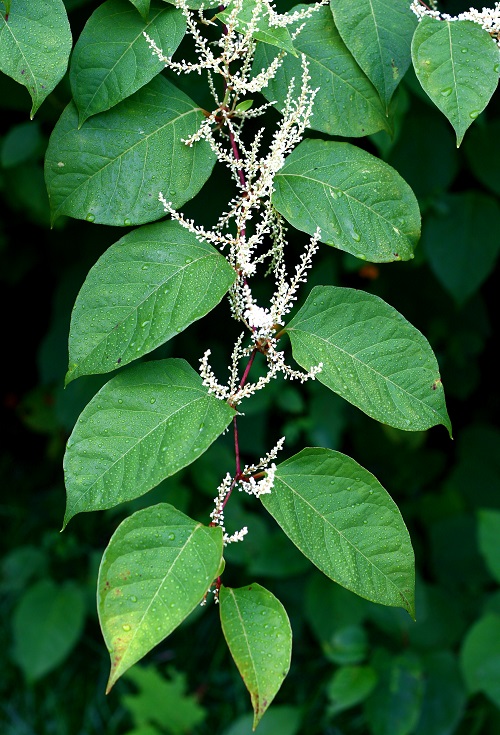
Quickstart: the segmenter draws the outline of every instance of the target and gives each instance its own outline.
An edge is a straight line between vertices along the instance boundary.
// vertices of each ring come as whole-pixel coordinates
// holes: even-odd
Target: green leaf
[[[121,701],[125,707],[131,714],[136,725],[155,724],[161,728],[160,732],[164,732],[164,726],[167,722],[169,735],[183,735],[190,732],[206,718],[206,711],[199,703],[197,695],[188,695],[187,688],[186,675],[172,668],[168,669],[168,678],[161,675],[155,667],[136,666],[128,671],[126,675],[127,680],[131,681],[139,690],[137,694],[129,694],[121,697]]]
[[[78,112],[73,102],[66,108],[53,131],[46,154],[45,173],[53,221],[63,214],[92,222],[122,226],[148,222],[164,217],[164,208],[158,199],[159,191],[176,208],[193,198],[210,176],[216,158],[206,141],[201,141],[190,147],[180,141],[195,133],[204,117],[198,106],[162,76],[157,76],[143,88],[108,111],[93,117],[78,130]]]
[[[15,609],[12,621],[13,635],[13,656],[28,681],[34,681],[42,677],[55,668],[66,658],[77,642],[83,630],[85,611],[85,603],[82,591],[71,583],[59,586],[50,580],[44,579],[26,590]]]
[[[223,256],[210,245],[197,240],[196,236],[174,221],[166,221],[136,229],[111,246],[90,271],[77,298],[72,316],[69,339],[69,367],[66,383],[82,375],[108,372],[146,354],[162,344],[213,309],[232,285],[236,275]]]
[[[170,505],[164,503],[138,511],[124,520],[114,533],[103,555],[98,578],[98,610],[101,627],[111,660],[111,670],[107,688],[108,692],[121,675],[172,632],[202,600],[217,574],[222,561],[223,542],[221,529],[217,527],[208,528],[188,517]]]
[[[487,563],[489,569],[496,581],[500,583],[500,547],[499,543],[500,535],[500,511],[495,510],[481,509],[478,514],[478,524],[479,544],[480,550]]]
[[[294,48],[299,55],[304,54],[309,65],[310,86],[317,90],[310,127],[327,134],[351,137],[365,136],[383,129],[390,131],[390,126],[377,91],[358,65],[342,40],[334,24],[330,7],[322,7],[305,22],[303,30],[293,42]],[[274,77],[263,91],[267,99],[274,102],[278,110],[283,111],[290,82],[294,78],[297,95],[303,72],[300,59],[287,54]],[[257,48],[253,68],[256,74],[269,65],[277,53],[270,46],[264,44]]]
[[[422,236],[422,242],[432,270],[441,283],[459,305],[465,303],[478,289],[494,268],[500,248],[498,233],[500,229],[500,207],[496,199],[475,191],[454,194],[450,194],[440,200],[441,206],[427,216]]]
[[[494,614],[487,614],[478,620],[468,632],[465,638],[461,653],[461,668],[468,689],[471,694],[481,691],[487,695],[500,708],[500,615]]]
[[[147,21],[149,16],[150,6],[151,0],[129,0],[137,9],[145,21]]]
[[[449,120],[456,132],[458,148],[467,129],[485,108],[498,85],[500,66],[500,50],[488,32],[475,23],[468,21],[442,21],[425,16],[420,22],[414,34],[412,45],[412,58],[417,77],[424,90],[430,98]]]
[[[377,682],[377,676],[375,671],[369,666],[345,666],[340,668],[336,671],[327,688],[327,693],[331,703],[329,710],[330,714],[335,714],[351,707],[355,706],[363,701],[370,694]]]
[[[294,56],[298,56],[293,44],[289,30],[285,27],[270,26],[269,12],[260,3],[260,9],[256,24],[256,30],[251,34],[254,39],[282,49],[290,53]],[[246,0],[238,13],[236,19],[235,27],[240,33],[244,34],[248,31],[248,27],[253,20],[255,10],[258,5],[257,0]],[[230,2],[226,8],[221,12],[217,14],[217,18],[223,23],[227,23],[230,18],[234,3]]]
[[[411,62],[411,43],[417,20],[407,0],[392,0],[388,3],[384,0],[330,0],[330,5],[334,20],[342,38],[359,65],[378,91],[387,111],[393,93],[407,70]]]
[[[371,734],[376,735],[409,735],[413,732],[419,718],[424,687],[423,674],[420,662],[412,653],[407,653],[400,656],[393,656],[382,650],[374,657],[373,665],[379,676],[378,683],[365,704],[365,711]]]
[[[229,424],[235,413],[228,405],[208,393],[199,376],[184,360],[168,359],[141,364],[132,367],[113,378],[100,390],[83,411],[68,441],[64,463],[67,494],[67,507],[63,526],[77,513],[109,508],[142,495],[161,481],[191,463],[205,451]]]
[[[324,366],[316,379],[376,420],[407,431],[421,431],[442,423],[451,433],[451,425],[446,409],[443,389],[436,359],[426,338],[394,309],[377,296],[353,289],[325,286],[314,287],[304,305],[285,328],[291,340],[294,359],[306,370],[322,362]]]
[[[386,262],[411,259],[420,235],[420,215],[417,201],[411,189],[393,168],[370,154],[348,143],[316,140],[303,140],[288,157],[274,180],[275,191],[272,196],[272,204],[295,228],[313,235],[319,226],[321,241],[357,256],[375,262]]]
[[[65,73],[72,44],[71,32],[63,0],[16,0],[12,9],[7,8],[8,19],[4,13],[0,12],[0,70],[27,88],[32,99],[32,107],[30,115],[32,119],[42,103],[59,82]]]
[[[266,710],[273,700],[289,670],[291,656],[292,632],[286,611],[277,598],[259,584],[251,585],[235,589],[222,586],[219,594],[221,625],[228,647],[251,697],[254,712],[253,729],[255,729]]]
[[[346,588],[371,601],[390,606],[403,607],[414,617],[414,557],[408,532],[397,506],[374,476],[349,457],[328,449],[308,448],[278,466],[272,492],[261,496],[262,503],[297,547],[326,575]]]
[[[108,0],[95,10],[85,26],[74,48],[70,69],[70,79],[74,100],[79,111],[79,127],[89,117],[111,108],[141,88],[164,68],[164,64],[151,50],[143,34],[147,33],[163,51],[166,56],[171,55],[178,47],[185,33],[186,23],[181,11],[158,2],[154,2],[148,22],[144,22],[127,0]]]

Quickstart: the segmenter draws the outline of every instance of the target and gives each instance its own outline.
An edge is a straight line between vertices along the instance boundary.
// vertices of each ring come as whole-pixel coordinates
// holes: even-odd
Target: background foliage
[[[500,398],[494,352],[498,291],[494,275],[500,240],[500,100],[498,90],[457,151],[455,133],[409,71],[397,95],[396,134],[379,133],[356,142],[394,166],[416,192],[424,216],[422,239],[413,262],[371,266],[338,251],[322,248],[318,268],[323,283],[360,288],[385,299],[428,337],[439,360],[454,428],[453,443],[444,428],[412,434],[380,425],[312,382],[303,388],[277,381],[248,403],[241,450],[251,459],[262,455],[284,432],[290,453],[318,445],[351,453],[391,492],[408,524],[417,559],[417,623],[403,611],[375,606],[324,579],[278,530],[271,518],[254,515],[240,495],[232,502],[230,523],[250,526],[247,542],[227,549],[229,583],[238,586],[245,577],[270,585],[290,614],[295,646],[290,673],[258,732],[393,735],[496,735],[500,730],[500,436],[497,420]],[[0,685],[0,730],[8,735],[114,735],[203,734],[244,735],[251,726],[247,694],[229,655],[213,610],[197,611],[143,663],[130,670],[107,698],[103,697],[109,662],[98,627],[94,599],[98,562],[113,527],[132,511],[165,499],[193,517],[207,517],[222,465],[231,463],[230,440],[217,442],[198,462],[165,481],[147,496],[115,509],[78,516],[70,534],[59,535],[64,496],[61,462],[65,442],[79,413],[106,378],[84,376],[64,389],[70,309],[88,270],[117,237],[114,228],[60,218],[52,231],[42,166],[49,136],[70,96],[70,80],[66,76],[28,123],[32,103],[25,89],[0,74],[0,244],[5,376],[2,388],[2,418],[6,428],[0,454],[3,487],[0,586],[2,618],[0,643],[5,659]],[[223,306],[211,318],[193,326],[154,353],[155,358],[181,355],[196,365],[201,335],[211,341],[215,367],[226,365]],[[92,0],[65,0],[74,39],[99,3]],[[198,195],[185,209],[208,222],[215,202]],[[211,196],[228,199],[215,170]],[[470,3],[442,2],[441,9],[457,14]],[[194,79],[187,79],[186,92],[198,100]]]

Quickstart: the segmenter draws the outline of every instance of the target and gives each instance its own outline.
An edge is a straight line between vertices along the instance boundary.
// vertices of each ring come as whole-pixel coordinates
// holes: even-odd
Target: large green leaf
[[[417,22],[416,16],[411,10],[408,0],[343,0],[330,0],[330,5],[336,25],[345,43],[361,68],[377,89],[387,109],[394,91],[411,63],[411,41]]]
[[[500,207],[497,200],[478,191],[470,191],[454,194],[450,194],[440,199],[439,206],[426,219],[422,240],[431,268],[438,279],[458,304],[463,304],[475,293],[494,268],[500,249],[500,241],[498,235],[500,228]]]
[[[269,22],[269,14],[267,9],[261,5],[260,12],[257,22],[257,28],[252,35],[254,39],[277,47],[297,56],[297,52],[295,51],[289,30],[285,27],[271,26]],[[242,33],[246,33],[249,25],[252,21],[254,12],[257,5],[257,0],[245,0],[243,7],[239,10],[236,21],[236,28]],[[233,4],[231,1],[228,6],[221,12],[217,14],[218,19],[223,23],[227,23],[233,9]]]
[[[78,112],[73,102],[67,107],[53,130],[46,155],[45,173],[53,221],[63,214],[97,223],[126,226],[160,219],[164,214],[163,206],[157,198],[160,191],[176,208],[193,198],[209,177],[216,159],[207,142],[201,141],[190,147],[181,142],[196,131],[204,118],[200,108],[182,92],[162,76],[157,76],[143,88],[108,111],[95,116],[78,129]]]
[[[480,618],[467,633],[461,652],[461,668],[469,693],[473,694],[479,691],[486,693],[500,708],[500,615],[490,613]]]
[[[209,312],[221,299],[234,281],[236,275],[223,256],[210,245],[197,240],[196,236],[174,221],[166,221],[136,229],[111,246],[90,271],[77,298],[72,316],[69,340],[69,367],[66,383],[84,374],[103,373],[124,365],[156,348]]]
[[[349,457],[332,450],[309,447],[278,466],[272,492],[261,496],[262,503],[297,547],[327,576],[362,597],[381,604],[404,608],[414,617],[414,556],[408,532],[397,506],[374,476]]]
[[[430,98],[449,120],[455,130],[459,146],[467,129],[486,107],[498,84],[500,68],[500,50],[487,31],[471,21],[442,21],[426,17],[421,20],[414,34],[412,45],[412,60],[418,78],[423,88]]]
[[[13,641],[13,657],[22,670],[27,680],[32,682],[40,678],[59,665],[68,655],[78,640],[83,630],[85,614],[85,600],[81,589],[70,583],[60,587],[48,579],[44,579],[27,589],[20,599],[12,617]]]
[[[229,424],[235,413],[228,405],[208,393],[199,376],[184,360],[170,359],[141,364],[130,368],[112,379],[100,390],[83,411],[68,441],[64,463],[67,494],[67,506],[64,525],[77,513],[109,508],[127,500],[137,498],[166,478],[192,462],[204,452]]]
[[[443,423],[451,433],[451,425],[446,409],[443,389],[436,359],[426,338],[398,312],[377,296],[353,289],[325,286],[314,287],[304,305],[285,328],[291,339],[293,356],[300,365],[308,370],[322,361],[323,367],[316,379],[375,419],[400,429],[418,431]]]
[[[347,48],[335,26],[329,7],[322,7],[309,18],[300,34],[293,42],[296,53],[304,54],[309,64],[310,86],[317,90],[310,127],[328,134],[352,137],[365,136],[383,129],[390,130],[389,122],[377,91],[358,65]],[[263,91],[268,100],[275,102],[277,108],[282,112],[291,79],[295,78],[295,87],[297,95],[302,75],[301,59],[288,54],[275,76]],[[254,69],[257,73],[268,67],[277,52],[265,43],[258,47],[255,57]]]
[[[266,710],[273,700],[289,670],[291,657],[292,633],[288,617],[284,608],[277,598],[259,584],[252,584],[238,589],[233,589],[222,586],[219,595],[221,623],[223,632],[232,656],[246,686],[250,693],[254,712],[253,730],[255,729]]]
[[[71,32],[63,0],[16,0],[7,15],[0,10],[0,70],[27,88],[32,99],[31,118],[65,73],[72,44]]]
[[[186,28],[185,19],[180,11],[157,1],[153,3],[148,21],[143,21],[128,0],[108,0],[94,11],[84,28],[74,48],[70,69],[70,80],[74,100],[79,111],[79,126],[89,117],[112,107],[141,88],[164,68],[163,62],[152,52],[142,33],[147,33],[168,57],[176,50],[184,35]]]
[[[208,528],[188,517],[170,505],[164,503],[138,511],[124,520],[114,533],[104,553],[100,568],[98,583],[98,612],[103,635],[110,654],[111,668],[107,692],[123,673],[172,632],[202,600],[221,567],[223,546],[221,529],[217,527]]]
[[[348,143],[316,140],[303,140],[286,160],[284,165],[274,179],[273,205],[293,226],[312,235],[319,226],[321,241],[364,259],[379,262],[411,259],[420,234],[420,215],[417,201],[411,189],[393,168],[370,154]]]

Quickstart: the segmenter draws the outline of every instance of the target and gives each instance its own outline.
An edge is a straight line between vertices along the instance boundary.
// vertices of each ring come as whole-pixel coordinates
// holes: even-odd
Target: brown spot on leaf
[[[438,387],[442,385],[442,382],[440,378],[439,378],[435,380],[432,385],[432,390],[436,390]]]

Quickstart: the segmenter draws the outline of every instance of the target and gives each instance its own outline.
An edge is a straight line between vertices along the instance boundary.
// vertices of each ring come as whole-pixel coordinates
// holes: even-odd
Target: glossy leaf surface
[[[235,280],[235,273],[223,256],[210,245],[199,241],[176,221],[167,221],[135,229],[109,248],[90,271],[77,298],[72,316],[69,340],[69,356],[70,364],[66,383],[84,374],[103,373],[124,365],[156,348],[209,312],[221,299]]]
[[[201,601],[217,574],[222,562],[222,533],[220,528],[208,528],[193,520],[170,505],[162,503],[139,511],[124,520],[114,533],[103,555],[98,580],[98,610],[101,627],[111,660],[111,669],[107,692],[126,670],[140,659],[174,630]]]
[[[232,656],[247,688],[250,692],[254,714],[253,728],[255,729],[264,713],[274,698],[290,668],[292,632],[286,611],[278,599],[258,583],[235,589],[221,586],[219,597],[222,629]]]
[[[377,296],[352,289],[324,286],[314,287],[304,305],[285,328],[291,339],[293,355],[296,361],[307,370],[322,362],[323,367],[316,379],[376,420],[404,430],[420,431],[442,423],[451,432],[437,361],[426,338],[394,309]]]
[[[89,19],[76,44],[72,56],[70,70],[70,81],[74,100],[79,111],[79,126],[89,117],[109,109],[141,88],[164,68],[164,63],[151,50],[143,34],[147,34],[168,57],[177,49],[185,33],[186,23],[180,11],[156,0],[153,4],[146,23],[127,0],[108,0],[95,10]]]
[[[110,380],[89,403],[80,416],[68,442],[64,463],[67,494],[67,506],[64,525],[77,513],[109,508],[142,495],[161,481],[192,462],[204,452],[228,425],[235,413],[227,404],[208,394],[198,374],[183,360],[171,359],[146,363],[131,367]]]
[[[393,93],[407,70],[411,62],[411,41],[417,22],[415,14],[411,11],[410,4],[407,0],[342,0],[330,0],[330,5],[336,25],[345,43],[361,68],[376,88],[387,109]]]
[[[177,208],[194,197],[210,175],[216,158],[204,140],[191,147],[180,142],[195,132],[204,118],[200,108],[182,92],[159,75],[137,92],[108,111],[90,119],[78,130],[78,113],[74,104],[70,103],[54,128],[46,154],[45,173],[53,220],[64,214],[91,222],[122,226],[144,223],[164,217],[164,208],[158,199],[159,191]]]
[[[335,26],[329,7],[322,7],[307,20],[303,29],[293,42],[294,48],[299,55],[304,54],[309,65],[310,86],[317,90],[310,127],[327,134],[354,137],[365,136],[383,129],[389,130],[390,126],[377,91],[358,65],[347,48]],[[291,80],[295,78],[295,90],[299,90],[303,71],[300,59],[287,54],[282,65],[263,92],[267,99],[276,103],[276,107],[282,112]],[[256,73],[269,66],[276,53],[270,46],[261,45],[257,50],[253,67]]]
[[[419,81],[425,91],[434,103],[449,120],[456,132],[457,146],[461,143],[467,129],[485,108],[498,85],[500,69],[500,50],[487,31],[471,21],[441,21],[426,16],[419,24],[414,35],[412,45],[412,60]]]
[[[65,74],[72,43],[72,36],[63,0],[15,0],[6,21],[5,13],[0,11],[0,70],[27,88],[32,100],[31,119],[42,103]]]
[[[338,452],[320,448],[308,448],[280,464],[276,471],[274,486],[270,494],[261,494],[261,501],[292,541],[322,572],[342,586],[371,601],[390,606],[403,607],[414,617],[414,557],[408,532],[396,504],[374,476],[349,457]]]
[[[303,140],[286,159],[284,165],[275,177],[275,190],[272,197],[273,206],[295,227],[312,235],[319,226],[321,241],[364,259],[379,262],[411,259],[420,234],[420,215],[417,201],[411,189],[393,168],[370,154],[348,143],[317,140]]]

